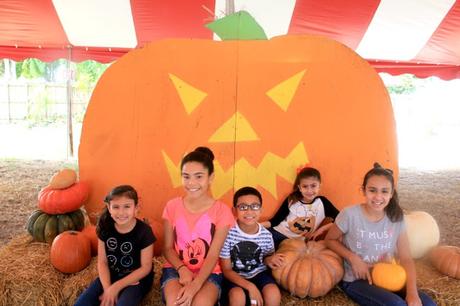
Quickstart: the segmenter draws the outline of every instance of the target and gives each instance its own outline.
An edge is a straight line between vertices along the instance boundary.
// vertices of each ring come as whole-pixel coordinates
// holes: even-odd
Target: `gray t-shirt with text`
[[[394,258],[397,248],[397,241],[401,232],[406,228],[403,220],[399,222],[392,222],[385,214],[384,218],[377,222],[370,221],[366,218],[360,204],[345,208],[340,212],[335,221],[336,224],[343,233],[343,243],[347,248],[358,255],[367,263],[372,264],[379,261],[384,261],[390,258]],[[351,267],[346,260],[344,262],[345,274],[343,278],[344,281],[350,282],[355,280]]]

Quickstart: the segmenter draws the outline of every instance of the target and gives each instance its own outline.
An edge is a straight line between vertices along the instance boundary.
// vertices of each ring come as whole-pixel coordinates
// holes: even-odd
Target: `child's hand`
[[[184,266],[178,270],[179,278],[179,283],[183,286],[184,286],[192,282],[193,278],[193,273],[185,266]]]
[[[266,262],[267,266],[273,269],[281,268],[285,263],[285,254],[277,253],[274,254],[266,258]]]
[[[420,298],[417,293],[411,294],[408,292],[406,296],[406,301],[408,306],[422,306],[422,303]]]
[[[368,280],[369,284],[372,284],[372,279],[370,273],[370,265],[363,261],[358,255],[354,254],[350,261],[349,261],[352,268],[353,273],[355,277],[359,279]]]
[[[248,288],[249,295],[251,302],[252,305],[254,300],[257,304],[257,306],[262,306],[263,304],[263,298],[260,292],[257,287],[253,284],[250,284],[252,285]]]
[[[112,284],[111,286],[104,290],[103,294],[99,297],[100,303],[101,306],[114,306],[117,302],[117,300],[119,292],[118,288]]]
[[[175,305],[180,306],[187,306],[191,305],[193,299],[196,294],[199,291],[200,287],[196,284],[198,283],[191,281],[193,282],[191,282],[184,286],[179,290]]]
[[[310,234],[308,238],[306,238],[306,240],[315,241],[316,241],[318,237],[322,235],[325,231],[324,227],[321,227],[317,229],[317,230]]]

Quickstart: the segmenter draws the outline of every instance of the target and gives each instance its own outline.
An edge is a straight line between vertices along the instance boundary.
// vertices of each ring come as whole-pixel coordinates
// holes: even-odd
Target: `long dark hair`
[[[303,198],[302,194],[299,189],[299,185],[301,180],[303,179],[312,177],[318,179],[319,182],[321,182],[321,177],[320,173],[317,169],[310,167],[305,167],[299,171],[296,177],[293,187],[293,189],[288,198],[289,203],[294,203],[302,199]]]
[[[374,176],[382,176],[386,178],[391,184],[393,194],[390,200],[388,205],[386,206],[384,210],[389,219],[393,222],[400,222],[403,218],[403,211],[399,204],[399,200],[397,192],[395,186],[393,172],[391,169],[383,168],[379,163],[375,162],[372,169],[367,172],[364,177],[362,187],[365,191],[369,179]]]
[[[198,147],[193,151],[189,153],[182,159],[181,164],[181,170],[186,163],[191,162],[198,162],[202,164],[207,170],[208,168],[208,174],[211,175],[214,171],[214,164],[213,166],[214,154],[209,148],[200,146],[201,147]]]
[[[114,231],[114,226],[115,222],[111,216],[108,210],[108,205],[110,205],[110,201],[116,198],[121,197],[125,197],[134,200],[135,205],[139,204],[138,203],[138,195],[136,190],[132,186],[128,185],[121,185],[114,188],[109,192],[104,199],[104,202],[107,204],[100,216],[96,228],[96,233],[99,238],[104,237]]]

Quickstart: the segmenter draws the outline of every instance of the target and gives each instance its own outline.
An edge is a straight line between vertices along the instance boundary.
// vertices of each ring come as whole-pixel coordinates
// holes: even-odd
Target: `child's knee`
[[[270,306],[271,305],[280,305],[281,295],[278,285],[271,283],[273,284],[268,284],[263,288],[262,292],[264,301],[264,305]]]
[[[217,302],[218,294],[218,288],[213,284],[207,281],[204,285],[197,293],[194,297],[192,303],[193,306],[204,306],[208,305],[213,306]]]
[[[246,299],[245,294],[242,288],[240,287],[234,287],[229,291],[228,296],[229,300],[232,305],[231,300],[236,302],[233,305],[244,304]]]
[[[182,286],[179,284],[178,280],[174,279],[175,280],[170,280],[162,289],[162,296],[166,305],[175,305],[179,291],[180,290]]]

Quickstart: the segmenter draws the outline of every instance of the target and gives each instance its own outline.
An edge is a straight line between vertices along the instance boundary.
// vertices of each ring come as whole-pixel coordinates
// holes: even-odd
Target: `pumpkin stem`
[[[241,11],[228,15],[207,24],[205,26],[211,30],[222,40],[267,40],[267,37],[263,29],[257,22],[248,12],[244,11]]]

